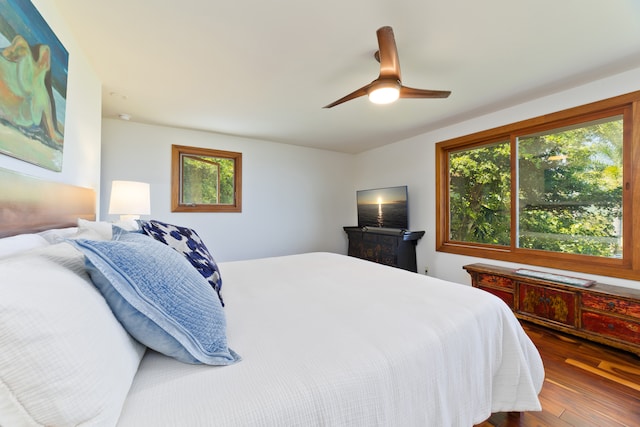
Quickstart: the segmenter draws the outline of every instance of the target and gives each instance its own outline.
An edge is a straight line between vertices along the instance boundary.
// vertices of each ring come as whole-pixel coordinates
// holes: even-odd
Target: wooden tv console
[[[343,229],[347,233],[349,241],[348,246],[348,255],[391,266],[403,269],[417,273],[416,247],[418,240],[422,238],[426,231],[413,231],[367,227],[362,228],[345,226]]]
[[[640,356],[640,290],[597,283],[588,287],[575,286],[519,274],[513,269],[484,264],[470,264],[462,267],[471,275],[472,285],[500,297],[514,312],[518,318],[631,352]]]

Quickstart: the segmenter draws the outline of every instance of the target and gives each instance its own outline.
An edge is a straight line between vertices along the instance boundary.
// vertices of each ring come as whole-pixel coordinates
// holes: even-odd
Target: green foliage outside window
[[[616,117],[605,122],[584,124],[579,127],[541,135],[535,135],[518,138],[519,188],[519,247],[568,253],[620,258],[622,254],[622,243],[621,239],[623,170],[622,165],[622,117]]]
[[[623,136],[623,120],[619,116],[564,129],[558,129],[542,134],[533,134],[517,138],[518,170],[511,174],[511,145],[509,141],[449,152],[449,238],[453,241],[509,246],[511,239],[511,179],[518,179],[516,247],[567,253],[611,257],[622,257],[622,236]]]
[[[242,153],[196,147],[172,145],[171,170],[172,179],[171,194],[171,206],[172,212],[242,212]]]
[[[449,192],[450,226],[450,239],[458,241],[500,245],[510,245],[510,201],[511,187],[510,148],[509,141],[451,153],[449,157],[449,170],[450,188]]]
[[[182,203],[189,204],[234,204],[234,165],[235,163],[233,159],[198,156],[183,156]]]

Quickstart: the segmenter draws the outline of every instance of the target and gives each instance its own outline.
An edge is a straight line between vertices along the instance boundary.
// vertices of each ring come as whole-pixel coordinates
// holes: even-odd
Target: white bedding
[[[229,346],[244,358],[235,365],[220,367],[184,364],[149,350],[140,365],[119,420],[119,426],[400,426],[469,426],[484,421],[492,412],[541,410],[537,396],[542,386],[544,371],[539,354],[507,306],[500,299],[477,289],[336,254],[316,253],[254,260],[221,263]]]

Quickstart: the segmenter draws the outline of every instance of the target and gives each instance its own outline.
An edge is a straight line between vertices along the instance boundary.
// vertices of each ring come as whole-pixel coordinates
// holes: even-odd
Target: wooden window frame
[[[640,242],[640,214],[633,215],[634,211],[640,213],[640,91],[631,93],[565,110],[445,141],[436,143],[436,251],[475,257],[492,259],[634,280],[640,279],[640,247],[634,248],[633,242]],[[450,152],[482,146],[501,140],[509,140],[514,154],[516,137],[532,133],[561,127],[616,113],[624,115],[623,144],[623,259],[560,253],[532,249],[518,248],[516,244],[516,199],[518,192],[515,176],[517,158],[512,154],[511,159],[512,179],[511,186],[511,246],[497,246],[454,241],[449,240],[449,167],[448,160]]]
[[[172,145],[171,211],[174,212],[242,212],[242,153],[203,148],[176,145]],[[181,156],[212,157],[230,159],[234,159],[234,204],[186,204],[180,203],[180,193],[182,177],[181,162]]]

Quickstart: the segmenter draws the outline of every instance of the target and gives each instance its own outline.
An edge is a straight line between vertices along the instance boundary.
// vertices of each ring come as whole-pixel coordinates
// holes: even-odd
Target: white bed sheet
[[[492,412],[541,410],[537,396],[542,386],[544,371],[539,354],[507,306],[498,298],[477,289],[337,254],[314,253],[220,264],[227,317],[229,345],[244,358],[235,365],[220,367],[187,365],[148,350],[142,362],[119,419],[119,426],[404,426],[469,426],[484,421]]]

